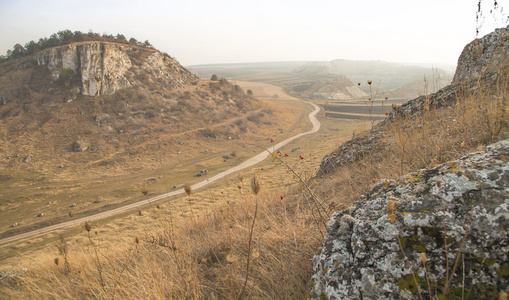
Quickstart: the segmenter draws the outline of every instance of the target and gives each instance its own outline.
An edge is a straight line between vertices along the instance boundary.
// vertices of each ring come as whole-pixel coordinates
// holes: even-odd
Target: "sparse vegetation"
[[[98,226],[88,221],[75,226],[80,230],[71,243],[62,235],[51,252],[42,253],[29,271],[13,275],[0,283],[0,295],[12,299],[46,298],[51,299],[69,298],[222,299],[304,299],[308,296],[307,285],[312,272],[310,262],[325,233],[327,220],[335,209],[346,207],[384,178],[396,178],[409,172],[433,166],[482,148],[492,142],[509,137],[507,114],[509,107],[509,83],[506,68],[500,71],[494,82],[480,76],[474,89],[457,89],[452,102],[427,103],[421,109],[405,115],[396,104],[384,124],[376,126],[369,120],[371,129],[352,138],[366,140],[370,143],[349,161],[335,168],[331,175],[311,178],[316,173],[301,167],[307,157],[305,152],[272,151],[271,170],[275,188],[269,189],[259,177],[259,169],[252,170],[251,188],[254,195],[243,193],[245,174],[239,173],[235,180],[224,177],[224,188],[230,198],[222,204],[212,192],[204,192],[204,199],[218,204],[210,208],[200,207],[190,181],[183,186],[187,196],[140,209],[115,234],[124,240],[113,247],[106,246],[108,236],[103,236]],[[88,126],[87,136],[99,135],[105,148],[112,142],[115,152],[128,151],[127,159],[115,161],[126,165],[131,158],[139,158],[135,171],[145,172],[148,165],[140,163],[142,154],[158,152],[153,149],[168,146],[153,136],[165,120],[176,120],[169,122],[178,132],[172,139],[184,137],[183,142],[173,142],[168,148],[172,150],[198,139],[196,148],[203,149],[204,138],[224,137],[237,128],[269,126],[263,141],[276,144],[274,133],[281,130],[268,120],[279,112],[263,109],[242,115],[247,106],[241,88],[221,79],[204,85],[211,90],[207,94],[186,90],[153,94],[143,88],[143,103],[136,102],[134,94],[124,91],[108,97],[97,98],[85,108],[89,119],[93,110],[95,127]],[[206,106],[193,103],[197,94],[199,98],[212,97],[225,114],[239,113],[236,120],[227,119],[219,124],[211,124],[219,119],[196,120],[201,126],[191,128],[184,120]],[[454,298],[449,285],[456,273],[462,245],[451,269],[447,258],[445,285],[438,288],[442,299]],[[403,282],[411,293],[422,298],[421,287],[430,288],[427,272],[425,281],[419,282],[414,274],[408,275]],[[123,198],[135,189],[139,197],[139,188],[128,187],[120,178]],[[18,174],[0,175],[0,184],[12,181]],[[13,116],[12,108],[1,108],[0,115],[7,119]],[[388,217],[395,216],[395,203],[391,200],[387,204]],[[122,114],[129,115],[129,122],[119,122],[125,118],[113,116],[123,104]],[[23,180],[33,182],[46,180],[43,173]],[[141,192],[147,200],[149,192],[146,182],[158,180],[145,180]],[[228,156],[241,158],[246,154],[224,147],[232,152]],[[119,132],[114,134],[98,130],[105,125]],[[402,260],[407,260],[402,242],[398,237]],[[447,231],[444,217],[444,246],[447,253]],[[420,260],[426,271],[427,257],[423,254]],[[60,77],[70,79],[73,73],[65,71]],[[142,228],[144,220],[158,225]],[[19,122],[4,131],[18,130]],[[166,191],[170,188],[168,180],[160,189]],[[72,198],[76,186],[71,186],[68,197]],[[501,276],[506,276],[506,265],[499,270]],[[268,96],[276,100],[281,96],[276,93]],[[27,106],[21,111],[38,108]],[[501,299],[508,294],[500,291]],[[71,210],[68,218],[75,218]],[[486,74],[492,80],[494,74]],[[90,155],[90,159],[102,160]],[[408,263],[410,271],[415,267]],[[125,41],[125,36],[116,38]]]
[[[382,178],[394,178],[409,171],[431,166],[472,151],[490,142],[508,136],[509,126],[503,122],[496,137],[483,120],[488,113],[493,120],[497,118],[496,111],[508,108],[507,82],[499,82],[506,86],[498,89],[478,89],[474,92],[460,95],[456,105],[426,110],[418,117],[398,117],[381,131],[385,136],[386,145],[381,151],[367,155],[349,165],[338,168],[334,176],[318,179],[312,188],[314,196],[300,189],[306,186],[301,184],[289,189],[280,188],[275,191],[260,191],[257,197],[240,194],[241,198],[234,199],[205,215],[194,213],[194,217],[178,220],[170,203],[161,208],[169,217],[161,217],[161,226],[135,241],[130,240],[110,253],[99,250],[103,280],[99,274],[96,254],[75,249],[67,253],[71,272],[66,272],[50,258],[29,275],[21,276],[16,286],[2,287],[2,292],[10,297],[28,297],[43,294],[52,297],[80,297],[102,293],[111,297],[180,298],[236,298],[240,295],[264,299],[284,298],[301,299],[306,297],[306,285],[311,273],[310,260],[319,244],[325,221],[329,215],[319,215],[317,205],[328,207],[345,206],[369,189]],[[398,133],[394,128],[403,129],[408,142],[403,150],[398,143]],[[299,158],[295,157],[288,165],[299,174]],[[394,163],[401,155],[401,150],[405,153],[403,161],[396,169]],[[233,185],[241,192],[243,183],[239,174],[239,182]],[[279,168],[281,176],[286,176],[286,168]],[[281,156],[283,166],[288,159],[282,154],[276,154]],[[57,283],[61,287],[57,290],[51,288]],[[425,144],[419,142],[425,134]],[[488,109],[488,104],[497,106]],[[391,205],[387,211],[395,210]]]

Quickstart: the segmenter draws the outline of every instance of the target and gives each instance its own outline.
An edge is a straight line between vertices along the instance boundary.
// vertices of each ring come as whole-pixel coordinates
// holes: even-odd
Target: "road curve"
[[[182,194],[185,192],[184,189],[180,189],[174,191],[156,196],[151,198],[103,212],[73,220],[49,226],[43,228],[6,238],[0,240],[0,245],[41,234],[66,227],[109,216],[119,213],[166,198]],[[264,151],[234,167],[213,176],[207,179],[192,185],[192,189],[195,190],[206,186],[228,175],[252,166],[262,161],[270,155],[269,151]],[[320,123],[316,118],[316,114],[320,111],[320,107],[310,102],[304,102],[312,105],[316,109],[308,115],[313,127],[311,130],[296,135],[278,143],[271,147],[274,151],[303,136],[317,132],[320,128]]]

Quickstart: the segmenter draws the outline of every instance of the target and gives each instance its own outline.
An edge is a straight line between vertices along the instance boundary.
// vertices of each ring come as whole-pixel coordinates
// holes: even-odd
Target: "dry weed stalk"
[[[252,239],[254,227],[257,215],[258,209],[258,194],[260,190],[260,184],[258,179],[254,176],[251,181],[251,186],[252,190],[255,195],[255,209],[253,219],[251,226],[249,235],[247,255],[246,272],[245,280],[242,288],[237,298],[241,299],[246,287],[248,280],[249,276],[250,260],[252,243]]]
[[[415,273],[411,264],[408,258],[407,257],[401,242],[401,240],[398,233],[395,225],[394,224],[394,229],[397,240],[400,247],[401,252],[408,267],[411,273],[420,298],[422,300],[422,296]],[[388,217],[392,223],[394,223],[396,219],[395,214],[394,216],[395,206],[394,200],[390,199],[387,203],[387,209]]]
[[[99,276],[101,288],[104,289],[105,287],[105,283],[103,277],[103,273],[102,266],[101,262],[99,258],[99,254],[97,246],[93,241],[91,237],[90,232],[92,227],[91,225],[91,221],[87,221],[84,226],[87,233],[88,239],[90,243],[93,247],[95,252],[95,260]]]
[[[331,212],[329,210],[321,200],[317,197],[313,191],[309,186],[304,178],[296,171],[295,167],[290,166],[287,162],[277,155],[277,152],[270,152],[268,149],[262,148],[263,149],[271,154],[273,158],[284,165],[295,177],[299,179],[300,182],[304,188],[310,195],[313,200],[312,202],[319,216],[318,220],[315,215],[313,210],[311,210],[312,215],[315,222],[323,238],[324,234],[320,225],[321,223],[324,229],[327,227],[326,222],[328,221]],[[310,206],[309,199],[310,198],[306,197],[305,198]]]

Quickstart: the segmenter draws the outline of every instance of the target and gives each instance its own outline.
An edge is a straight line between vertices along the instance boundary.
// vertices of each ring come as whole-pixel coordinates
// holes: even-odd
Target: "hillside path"
[[[109,216],[119,213],[166,198],[179,195],[185,193],[184,188],[163,194],[144,200],[117,208],[92,215],[53,225],[42,228],[10,237],[6,238],[0,240],[0,245],[41,234],[66,227]],[[240,164],[227,170],[217,174],[193,185],[191,189],[195,190],[206,186],[228,175],[252,166],[261,162],[268,157],[271,153],[265,150]],[[309,114],[309,118],[313,126],[311,130],[296,135],[286,139],[270,147],[275,151],[281,148],[291,142],[303,136],[315,133],[320,129],[320,122],[316,118],[316,114],[320,111],[320,107],[311,102],[303,101],[315,107],[313,111]]]

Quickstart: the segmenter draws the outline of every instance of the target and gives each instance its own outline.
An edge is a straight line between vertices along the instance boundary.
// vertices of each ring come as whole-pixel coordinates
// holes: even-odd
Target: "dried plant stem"
[[[448,248],[447,239],[446,220],[446,209],[443,197],[441,197],[442,204],[443,206],[444,222],[443,226],[444,234],[444,245],[446,257],[446,278],[449,278],[449,267]]]
[[[252,239],[254,227],[257,215],[258,205],[258,197],[256,192],[255,199],[255,210],[253,218],[253,222],[252,222],[249,235],[248,248],[247,256],[246,273],[246,277],[241,291],[238,297],[240,300],[245,290],[248,280],[249,276],[250,258],[252,242]]]
[[[413,277],[414,281],[415,284],[421,300],[423,299],[414,271],[413,272],[412,267],[405,253],[400,239],[398,234],[396,234],[397,239],[402,253],[405,261],[406,262]]]
[[[429,278],[427,272],[425,264],[424,267],[425,275],[426,279],[428,288],[429,298],[431,300],[432,300],[431,291],[431,286],[429,280]]]
[[[102,272],[102,266],[99,257],[99,255],[97,247],[93,241],[91,237],[90,232],[88,229],[87,231],[88,238],[90,242],[94,249],[96,257],[96,263],[99,275],[100,283],[102,288],[104,289],[105,286],[103,277]]]
[[[276,159],[288,168],[299,180],[314,200],[313,202],[316,209],[319,215],[321,223],[323,224],[326,229],[326,222],[329,216],[329,212],[325,207],[324,203],[318,198],[310,188],[304,179],[295,170],[295,168],[290,166],[280,158],[276,156]],[[322,214],[322,210],[327,216],[325,218]],[[307,196],[306,199],[308,199]],[[323,232],[322,235],[323,237]]]
[[[470,216],[468,222],[466,226],[464,235],[457,255],[455,261],[450,277],[447,278],[443,293],[444,299],[450,284],[454,276],[455,271],[459,262],[460,258],[466,239],[471,222],[473,215],[474,210],[474,206],[472,206]]]

